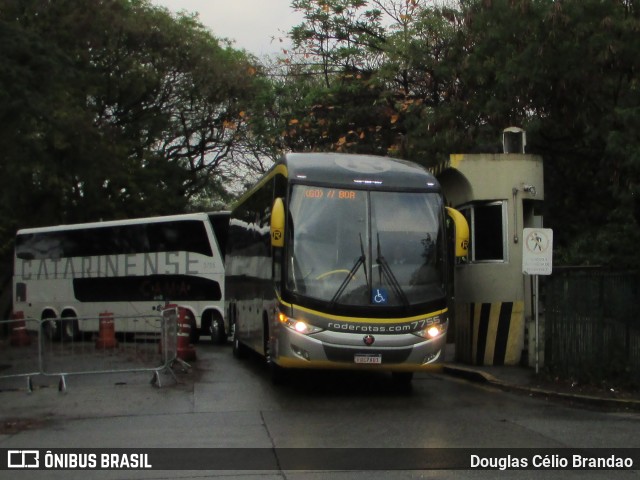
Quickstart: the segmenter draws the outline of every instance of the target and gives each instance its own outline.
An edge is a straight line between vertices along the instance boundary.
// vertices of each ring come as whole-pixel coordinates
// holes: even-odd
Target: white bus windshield
[[[442,202],[437,193],[418,193],[351,190],[294,185],[290,199],[289,248],[287,254],[287,288],[293,293],[334,304],[366,306],[405,306],[423,303],[444,297],[444,234],[439,227],[442,223]]]

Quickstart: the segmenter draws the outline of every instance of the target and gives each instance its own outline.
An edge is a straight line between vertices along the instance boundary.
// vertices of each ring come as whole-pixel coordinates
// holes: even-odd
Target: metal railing
[[[600,378],[610,378],[614,376],[623,376],[640,379],[640,275],[636,273],[622,273],[593,269],[558,269],[544,282],[545,306],[545,364],[566,375]]]
[[[59,391],[66,391],[68,376],[125,373],[152,373],[151,384],[161,388],[161,373],[168,373],[177,381],[172,369],[177,363],[184,367],[190,366],[177,357],[178,306],[165,309],[154,316],[116,317],[106,311],[98,317],[74,318],[53,318],[41,320],[23,317],[17,312],[11,320],[0,320],[0,331],[6,332],[6,337],[0,338],[0,381],[11,379],[24,379],[28,392],[33,391],[33,379],[38,376],[59,377],[58,387]],[[139,328],[144,322],[144,329]]]

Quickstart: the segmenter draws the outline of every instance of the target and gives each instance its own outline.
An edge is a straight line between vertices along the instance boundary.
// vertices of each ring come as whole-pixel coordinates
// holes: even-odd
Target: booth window
[[[493,201],[491,202],[476,202],[458,208],[465,216],[469,224],[470,230],[469,262],[503,262],[507,260],[506,255],[506,201]]]

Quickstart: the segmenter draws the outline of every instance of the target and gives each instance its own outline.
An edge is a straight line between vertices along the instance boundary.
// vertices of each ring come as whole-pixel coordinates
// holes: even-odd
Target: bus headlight
[[[281,323],[288,328],[302,334],[307,335],[317,333],[323,330],[323,329],[309,324],[301,320],[297,320],[289,317],[282,313],[278,313],[278,318]]]
[[[438,337],[446,333],[447,329],[447,322],[443,323],[433,323],[422,329],[418,331],[412,332],[414,335],[419,336],[423,338],[429,339],[433,339]]]

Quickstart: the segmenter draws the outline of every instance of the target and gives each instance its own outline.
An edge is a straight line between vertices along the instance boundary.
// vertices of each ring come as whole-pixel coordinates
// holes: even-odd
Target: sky
[[[211,30],[214,36],[233,40],[235,48],[244,49],[257,56],[274,55],[290,45],[286,38],[286,33],[291,27],[300,23],[302,16],[291,9],[290,4],[291,0],[151,0],[152,4],[165,7],[174,13],[184,10],[190,13],[198,13],[200,22]],[[281,44],[278,38],[282,38],[286,41]]]

